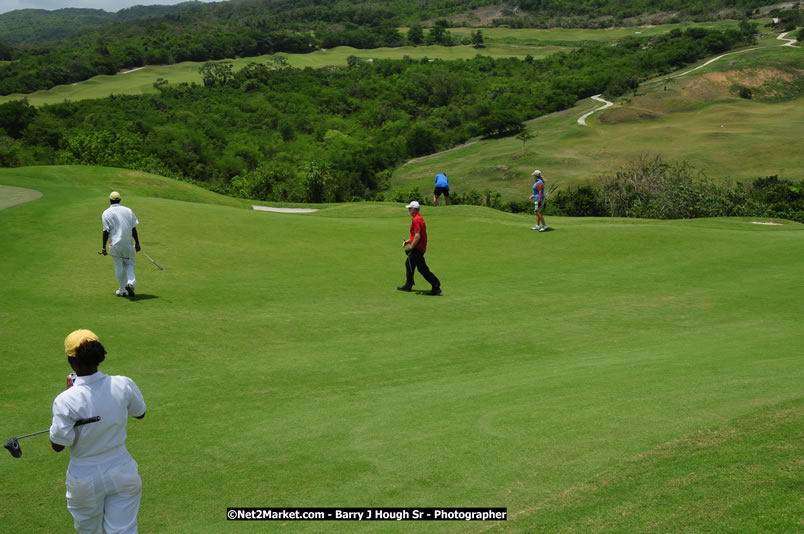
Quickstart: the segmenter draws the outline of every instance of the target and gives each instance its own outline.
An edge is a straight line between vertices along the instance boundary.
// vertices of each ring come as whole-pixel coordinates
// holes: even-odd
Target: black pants
[[[413,248],[408,253],[405,264],[406,272],[406,286],[411,287],[414,285],[414,272],[417,268],[419,272],[434,288],[440,287],[440,281],[430,270],[427,265],[423,254],[418,248]]]

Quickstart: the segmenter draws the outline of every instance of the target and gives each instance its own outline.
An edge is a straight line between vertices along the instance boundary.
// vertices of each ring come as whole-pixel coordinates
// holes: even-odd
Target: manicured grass
[[[7,185],[37,189],[39,182],[44,183],[51,194],[63,199],[78,197],[84,198],[107,197],[110,191],[117,190],[124,197],[143,196],[206,204],[217,204],[233,207],[251,208],[252,201],[224,196],[194,185],[159,176],[137,171],[91,166],[40,166],[12,169],[0,169],[0,176],[6,177],[10,180]],[[75,184],[81,184],[78,189]]]
[[[410,219],[402,205],[390,203],[339,205],[308,215],[264,213],[209,202],[208,192],[140,176],[126,190],[122,170],[82,168],[0,169],[0,184],[41,190],[41,199],[0,210],[0,318],[0,372],[5,378],[0,414],[1,439],[48,427],[50,404],[68,370],[62,351],[62,338],[74,328],[92,328],[110,351],[102,371],[134,377],[148,401],[148,417],[129,423],[128,447],[138,461],[145,486],[139,524],[141,532],[212,533],[234,528],[225,521],[226,506],[506,506],[512,519],[506,523],[365,523],[360,531],[451,532],[513,531],[724,531],[746,523],[757,531],[795,531],[800,525],[799,473],[803,364],[800,268],[804,259],[804,225],[761,226],[742,219],[675,221],[548,219],[554,232],[530,232],[533,218],[466,206],[422,210],[431,236],[427,262],[444,283],[442,298],[395,291],[403,276],[401,238],[406,236]],[[9,532],[66,532],[71,526],[62,484],[68,454],[54,455],[43,435],[22,441],[23,458],[3,457],[0,522]],[[166,268],[160,272],[138,257],[138,299],[117,299],[111,261],[97,256],[101,213],[112,183],[139,217],[143,248]],[[286,523],[296,532],[354,532],[356,523]],[[773,516],[757,514],[761,496],[769,497]],[[243,523],[238,528],[261,532],[281,525]]]

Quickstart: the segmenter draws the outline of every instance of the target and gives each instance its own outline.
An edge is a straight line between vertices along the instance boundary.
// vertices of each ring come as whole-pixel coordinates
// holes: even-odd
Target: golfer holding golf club
[[[49,435],[53,450],[60,453],[66,446],[70,446],[70,460],[65,480],[67,506],[74,519],[74,528],[81,533],[137,533],[137,515],[141,499],[142,487],[137,464],[125,447],[127,417],[132,416],[140,420],[145,417],[146,406],[138,387],[130,378],[123,376],[110,376],[98,371],[98,365],[105,360],[106,350],[93,332],[83,329],[69,333],[64,342],[67,359],[75,374],[67,376],[67,389],[56,397],[52,405],[53,417]],[[97,423],[75,427],[76,421],[91,416],[101,416]]]
[[[134,273],[135,261],[135,253],[141,250],[136,227],[138,223],[138,219],[131,209],[120,204],[122,198],[118,192],[114,191],[109,196],[111,206],[102,213],[103,237],[103,244],[101,252],[104,255],[110,254],[113,258],[115,266],[115,272],[119,287],[116,291],[116,295],[123,296],[135,297],[136,278]],[[107,254],[107,240],[109,244],[109,250]]]
[[[417,268],[420,273],[432,286],[430,295],[441,295],[441,284],[438,278],[429,270],[424,257],[427,245],[427,236],[426,225],[424,220],[419,213],[420,205],[417,201],[412,201],[406,206],[412,219],[410,230],[410,238],[403,241],[402,246],[411,246],[406,250],[407,258],[405,263],[406,273],[406,281],[404,285],[397,287],[398,290],[410,292],[414,283],[414,272]]]

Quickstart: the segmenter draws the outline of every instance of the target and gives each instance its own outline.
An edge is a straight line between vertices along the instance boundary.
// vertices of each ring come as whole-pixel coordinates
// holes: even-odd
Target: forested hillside
[[[773,0],[664,0],[660,2],[604,0],[572,2],[521,0],[509,3],[492,0],[363,1],[357,0],[243,0],[239,2],[222,2],[184,7],[173,13],[137,19],[150,8],[134,8],[129,20],[84,30],[60,41],[12,47],[22,36],[15,39],[0,38],[0,59],[16,61],[0,66],[0,94],[26,93],[81,81],[99,74],[111,74],[145,65],[244,57],[281,52],[304,53],[323,47],[350,46],[361,49],[430,43],[449,46],[472,43],[453,38],[448,28],[473,22],[518,27],[544,27],[556,25],[583,25],[595,27],[617,24],[637,13],[671,13],[674,20],[698,19],[709,20],[722,16],[725,8],[734,19],[754,13],[758,6],[772,4]],[[37,24],[42,38],[64,29],[64,24],[45,20]],[[490,20],[464,16],[495,5],[500,17]],[[0,27],[5,26],[4,36],[13,36],[15,29],[4,21],[19,11],[0,16]],[[32,38],[26,30],[25,40],[30,43]],[[74,10],[59,10],[68,14]],[[400,27],[411,28],[403,32]]]
[[[20,46],[40,44],[44,42],[56,41],[72,35],[77,35],[89,29],[118,22],[126,22],[134,19],[164,15],[199,5],[195,0],[168,6],[156,5],[148,6],[138,5],[112,13],[99,9],[77,8],[67,8],[50,11],[42,9],[32,9],[16,10],[0,15],[0,41],[9,46]]]
[[[707,56],[753,42],[754,26],[744,22],[738,30],[677,29],[656,38],[630,38],[614,46],[589,45],[571,53],[554,54],[542,60],[495,59],[479,56],[469,61],[385,60],[366,62],[353,57],[345,68],[291,69],[278,59],[272,65],[252,64],[234,73],[226,63],[210,63],[203,66],[204,85],[160,85],[158,96],[119,96],[34,108],[20,101],[0,105],[0,126],[9,137],[0,139],[0,166],[64,163],[102,165],[137,169],[202,183],[221,192],[267,200],[312,201],[370,198],[384,190],[391,169],[406,159],[438,151],[477,136],[491,136],[520,131],[525,120],[574,105],[577,100],[599,93],[618,95],[637,85],[641,79],[674,70]]]

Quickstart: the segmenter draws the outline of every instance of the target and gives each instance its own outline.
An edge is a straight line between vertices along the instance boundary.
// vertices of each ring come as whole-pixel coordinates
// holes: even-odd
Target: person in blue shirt
[[[535,170],[532,174],[535,179],[533,186],[533,193],[529,198],[534,201],[534,208],[537,219],[537,225],[531,228],[531,230],[538,230],[541,232],[548,230],[542,213],[545,207],[546,193],[544,185],[544,180],[540,170]]]
[[[446,206],[450,204],[449,189],[449,185],[447,176],[443,173],[438,173],[435,178],[435,188],[433,194],[433,206],[437,208],[439,196],[442,194],[444,194]]]

